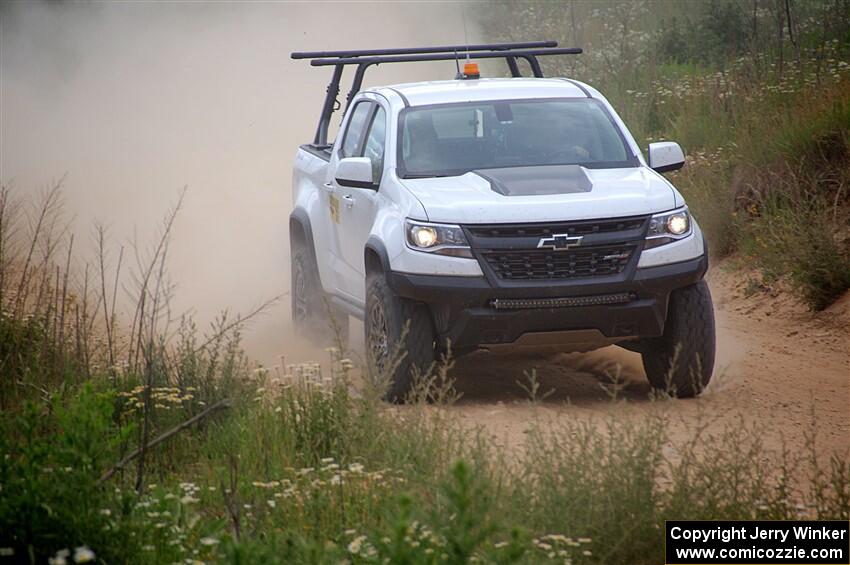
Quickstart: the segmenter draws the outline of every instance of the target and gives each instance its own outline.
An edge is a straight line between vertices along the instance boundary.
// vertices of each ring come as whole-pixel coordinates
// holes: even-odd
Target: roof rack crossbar
[[[463,45],[344,51],[295,52],[290,55],[294,59],[311,59],[311,66],[334,66],[334,71],[328,87],[314,141],[314,145],[326,147],[330,119],[335,109],[342,73],[345,66],[352,65],[357,66],[351,88],[346,97],[346,109],[360,89],[366,71],[370,66],[388,63],[457,60],[461,58],[476,59],[505,58],[512,77],[522,77],[517,58],[527,61],[534,77],[542,78],[543,74],[537,56],[549,55],[582,54],[582,48],[558,48],[556,41],[538,41],[533,42]]]
[[[291,53],[291,59],[307,59],[341,57],[352,57],[386,55],[396,55],[441,53],[474,51],[519,49],[534,48],[546,48],[557,47],[558,43],[554,41],[535,41],[529,42],[459,45],[422,47],[363,50],[331,51],[301,52]]]
[[[519,57],[527,59],[545,55],[582,54],[582,48],[548,48],[543,49],[506,50],[498,51],[475,51],[467,53],[444,53],[422,54],[386,55],[355,57],[319,58],[311,60],[311,66],[326,66],[372,64],[453,60],[460,58],[464,59],[468,58],[475,59]]]

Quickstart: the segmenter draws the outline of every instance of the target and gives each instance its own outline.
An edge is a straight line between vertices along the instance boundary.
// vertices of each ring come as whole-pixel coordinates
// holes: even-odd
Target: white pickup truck
[[[558,49],[554,42],[527,43],[292,54],[294,58],[311,58],[313,66],[331,66],[334,70],[314,142],[300,146],[295,160],[290,235],[292,267],[292,313],[295,323],[309,331],[335,326],[338,334],[347,336],[348,314],[364,321],[367,357],[374,370],[389,372],[388,400],[403,401],[416,375],[427,370],[442,350],[460,355],[479,349],[532,347],[582,352],[613,344],[641,353],[649,384],[681,398],[699,394],[711,378],[716,350],[712,301],[704,277],[708,263],[705,239],[678,190],[660,174],[684,166],[684,154],[676,142],[650,143],[646,157],[608,101],[591,86],[567,78],[543,78],[537,56],[579,52],[575,49]],[[365,69],[374,64],[459,59],[456,79],[360,89]],[[328,126],[345,66],[355,66],[356,73],[336,142],[327,143]],[[512,78],[480,78],[475,58],[505,58]],[[534,76],[522,77],[517,62],[528,62]]]

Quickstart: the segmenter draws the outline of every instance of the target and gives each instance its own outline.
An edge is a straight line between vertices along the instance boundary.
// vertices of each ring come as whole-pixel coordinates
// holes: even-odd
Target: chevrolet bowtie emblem
[[[551,249],[556,251],[567,250],[581,245],[582,236],[571,236],[568,234],[554,234],[553,236],[546,238],[541,238],[537,246],[538,249]]]

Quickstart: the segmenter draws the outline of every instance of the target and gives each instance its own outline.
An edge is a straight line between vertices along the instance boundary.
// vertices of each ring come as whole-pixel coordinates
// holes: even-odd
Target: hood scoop
[[[499,168],[471,171],[489,182],[493,191],[506,196],[527,196],[560,194],[583,193],[592,191],[593,183],[587,174],[587,170],[579,165],[544,165],[538,166]]]

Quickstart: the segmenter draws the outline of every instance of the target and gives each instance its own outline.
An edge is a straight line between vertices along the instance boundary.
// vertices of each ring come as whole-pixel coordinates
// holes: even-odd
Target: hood
[[[463,224],[468,223],[502,223],[558,221],[630,216],[654,213],[676,208],[675,192],[666,180],[645,167],[610,169],[590,169],[574,166],[520,167],[474,171],[455,177],[404,179],[399,180],[424,206],[428,221]]]

